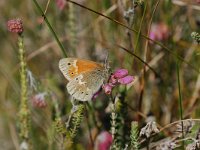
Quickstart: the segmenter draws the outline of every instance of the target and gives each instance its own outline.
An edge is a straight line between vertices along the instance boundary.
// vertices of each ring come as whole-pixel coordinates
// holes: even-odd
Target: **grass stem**
[[[59,46],[62,51],[64,56],[67,57],[68,57],[68,56],[63,46],[60,41],[53,28],[47,18],[42,9],[38,3],[37,0],[33,0],[33,1],[37,8],[40,13],[44,19],[44,20],[46,23],[49,29],[53,35],[57,42]]]
[[[179,107],[181,120],[183,120],[183,111],[182,102],[181,87],[180,81],[179,66],[179,61],[177,60],[176,64],[177,76],[178,84],[179,98]],[[183,121],[181,121],[182,131],[182,139],[185,139],[184,138],[184,135],[183,126],[184,128]],[[183,141],[182,143],[183,149],[184,147],[184,140]]]

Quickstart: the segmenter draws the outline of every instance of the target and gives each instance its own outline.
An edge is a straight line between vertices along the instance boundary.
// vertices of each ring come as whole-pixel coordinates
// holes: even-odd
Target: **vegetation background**
[[[62,0],[44,0],[38,2],[60,40],[68,56],[82,58],[103,63],[108,52],[112,72],[119,68],[125,68],[136,78],[132,85],[121,85],[115,88],[112,92],[114,103],[103,92],[95,99],[87,103],[80,103],[78,111],[72,118],[68,131],[65,126],[72,107],[70,97],[65,87],[68,82],[61,73],[58,67],[59,60],[65,57],[55,38],[46,23],[34,0],[22,1],[10,1],[0,0],[0,7],[0,39],[0,84],[0,149],[4,150],[23,149],[35,149],[39,150],[50,149],[97,149],[102,150],[111,149],[158,149],[175,147],[171,149],[187,148],[193,144],[196,148],[200,138],[199,132],[200,102],[200,47],[198,43],[200,38],[200,2],[196,0],[103,0],[77,0],[73,3]],[[22,109],[22,76],[23,72],[20,72],[20,63],[19,40],[19,34],[9,32],[7,28],[7,21],[16,18],[21,18],[23,25],[24,61],[27,65],[26,72],[27,90],[25,103],[27,112],[24,116],[20,113]],[[99,136],[103,132],[109,133],[104,137],[108,143],[102,142]],[[154,121],[157,126],[150,124],[142,134],[141,128]],[[181,123],[181,130],[177,131],[181,119],[190,119]],[[75,3],[83,5],[91,10],[79,6]],[[27,130],[27,135],[23,136],[23,130]],[[151,67],[144,69],[147,64]],[[113,138],[110,143],[110,134]]]

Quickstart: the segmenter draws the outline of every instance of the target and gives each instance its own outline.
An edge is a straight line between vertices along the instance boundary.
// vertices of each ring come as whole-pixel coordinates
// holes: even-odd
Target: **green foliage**
[[[70,137],[73,139],[76,135],[79,128],[82,122],[84,114],[85,107],[84,104],[80,104],[76,107],[78,107],[76,112],[74,112],[74,114],[72,116],[72,121],[71,121],[72,123],[69,129]]]
[[[65,149],[70,149],[72,148],[73,140],[71,137],[69,132],[64,125],[60,118],[56,118],[56,120],[54,122],[53,127],[56,132],[55,136],[56,135],[60,136],[60,137],[59,139],[64,142],[61,143]]]
[[[116,150],[120,149],[120,146],[119,146],[117,138],[118,128],[117,128],[119,124],[118,125],[117,119],[117,115],[115,111],[115,107],[113,103],[112,106],[111,110],[112,108],[111,116],[111,131],[113,140],[111,148],[111,150],[115,150],[116,148]]]
[[[54,120],[53,126],[56,132],[60,134],[64,135],[68,132],[67,131],[64,125],[63,126],[63,121],[62,123],[61,118],[56,118],[55,122]]]
[[[122,149],[126,147],[127,141],[129,141],[129,137],[126,135],[129,135],[129,131],[130,132],[128,127],[125,123],[127,118],[127,106],[125,102],[125,92],[126,91],[122,92],[120,96],[115,98],[115,102],[112,106],[111,121],[111,132],[114,138],[112,146],[112,149]]]
[[[139,133],[138,126],[138,122],[133,121],[131,124],[131,136],[130,134],[131,141],[131,145],[134,150],[139,150],[139,140],[138,142],[139,138]]]

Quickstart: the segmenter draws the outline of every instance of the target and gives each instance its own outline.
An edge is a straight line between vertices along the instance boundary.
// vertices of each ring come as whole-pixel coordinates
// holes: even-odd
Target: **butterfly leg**
[[[78,110],[78,106],[76,104],[75,105],[76,99],[72,98],[71,100],[72,106],[72,108],[68,119],[66,123],[65,124],[67,129],[68,129],[71,119],[72,115]]]
[[[71,99],[72,107],[71,112],[73,113],[77,111],[78,110],[78,106],[75,104],[76,100],[77,99],[73,98]]]

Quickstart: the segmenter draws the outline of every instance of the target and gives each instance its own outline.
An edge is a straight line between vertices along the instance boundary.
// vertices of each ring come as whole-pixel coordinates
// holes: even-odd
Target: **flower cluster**
[[[160,23],[156,24],[152,24],[150,31],[150,37],[152,40],[156,40],[160,41],[165,40],[169,37],[169,29],[167,25],[163,23]]]
[[[9,20],[7,23],[7,29],[11,32],[21,34],[23,31],[23,27],[22,20],[20,19],[11,19],[13,20]]]
[[[109,150],[112,143],[112,136],[109,132],[105,131],[102,131],[97,137],[96,141],[95,142],[95,150]]]
[[[33,106],[36,107],[40,108],[44,108],[48,105],[47,104],[45,100],[46,93],[44,92],[45,93],[40,93],[35,95],[31,98]]]
[[[125,85],[130,83],[133,82],[134,78],[133,76],[128,75],[128,70],[124,69],[117,69],[110,77],[110,78],[107,84],[103,85],[103,88],[106,94],[110,94],[112,90],[115,86],[120,84]]]

